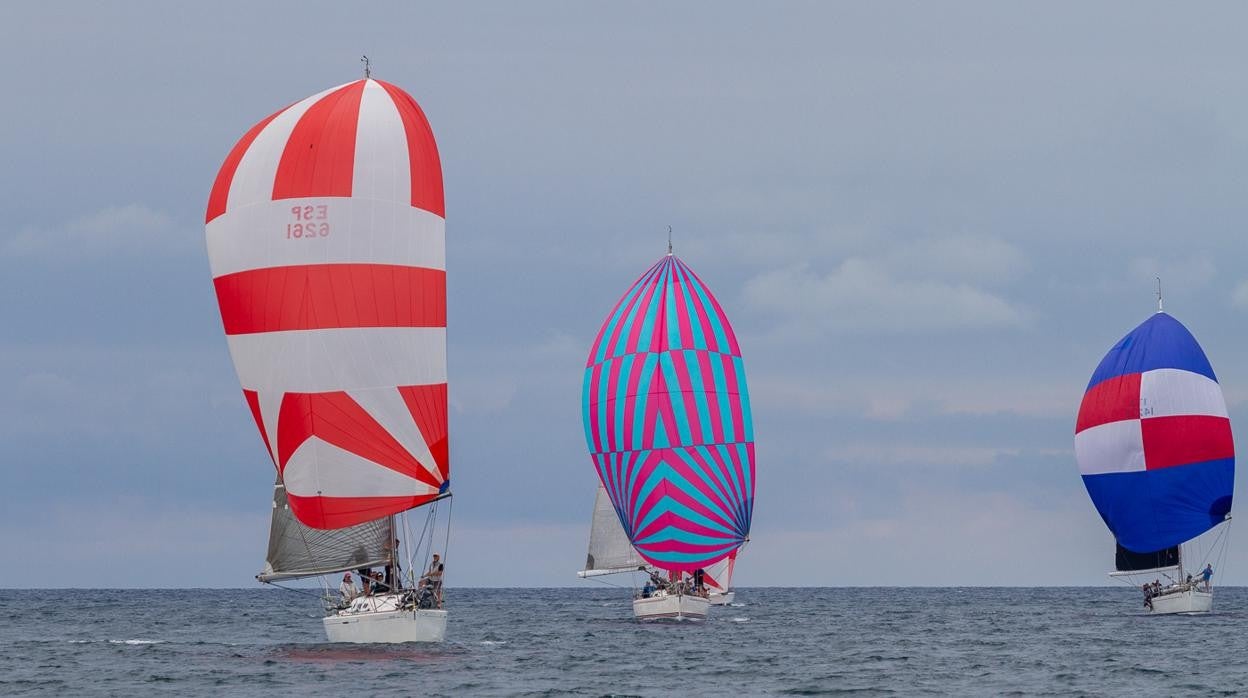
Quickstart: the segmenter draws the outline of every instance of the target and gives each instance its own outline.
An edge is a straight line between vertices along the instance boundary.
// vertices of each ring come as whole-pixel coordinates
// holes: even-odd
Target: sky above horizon
[[[607,312],[625,289],[664,253],[671,224],[676,252],[717,294],[739,335],[754,404],[758,484],[752,540],[738,567],[739,585],[1106,585],[1114,544],[1086,496],[1073,455],[1073,421],[1089,375],[1108,348],[1155,309],[1154,276],[1164,277],[1166,308],[1199,338],[1224,388],[1237,442],[1248,445],[1248,280],[1241,232],[1248,217],[1248,46],[1242,39],[1248,8],[1238,4],[1056,3],[1033,7],[996,3],[649,3],[368,3],[139,3],[8,5],[0,31],[0,65],[7,91],[0,114],[0,325],[0,555],[21,570],[0,585],[25,588],[45,569],[51,586],[250,586],[263,561],[273,471],[243,400],[221,330],[203,243],[203,208],[221,160],[247,128],[280,107],[361,75],[360,54],[372,57],[374,76],[402,86],[420,102],[437,136],[446,184],[451,449],[455,503],[448,585],[532,587],[578,584],[596,481],[580,427],[580,387],[586,352]],[[1221,582],[1248,584],[1248,536],[1231,536]]]

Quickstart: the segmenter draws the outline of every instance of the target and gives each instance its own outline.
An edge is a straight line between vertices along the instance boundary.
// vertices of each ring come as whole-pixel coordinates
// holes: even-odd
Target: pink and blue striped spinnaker
[[[1101,361],[1090,380],[1079,410],[1075,431],[1076,455],[1086,488],[1103,519],[1121,546],[1138,553],[1150,553],[1186,542],[1225,520],[1231,508],[1234,473],[1234,446],[1223,394],[1209,361],[1191,333],[1172,316],[1159,311],[1120,340]]]
[[[724,558],[743,543],[749,533],[754,497],[754,445],[751,412],[743,364],[737,340],[722,308],[702,281],[679,259],[669,254],[644,274],[621,298],[600,330],[590,352],[583,383],[582,406],[587,445],[598,474],[633,545],[643,558],[660,568],[673,571],[693,571]]]

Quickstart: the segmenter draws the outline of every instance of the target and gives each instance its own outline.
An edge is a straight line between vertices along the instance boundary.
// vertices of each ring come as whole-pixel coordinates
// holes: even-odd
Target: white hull
[[[713,592],[709,594],[708,600],[711,605],[728,605],[734,602],[735,596],[735,591],[730,591],[723,592]]]
[[[1155,615],[1174,614],[1209,613],[1212,608],[1212,591],[1203,591],[1193,588],[1164,594],[1152,598],[1152,608],[1150,613]]]
[[[634,617],[640,620],[656,620],[663,619],[686,620],[702,620],[706,617],[710,604],[709,599],[695,596],[660,593],[649,598],[638,598],[633,601]]]
[[[447,611],[438,609],[402,609],[398,607],[400,598],[396,594],[374,597],[363,597],[356,600],[347,608],[322,619],[329,643],[383,643],[442,642],[445,635]]]

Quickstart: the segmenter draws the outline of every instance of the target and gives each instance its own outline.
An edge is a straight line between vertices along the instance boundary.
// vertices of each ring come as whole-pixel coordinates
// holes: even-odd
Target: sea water
[[[991,695],[1014,694],[1206,695],[1248,691],[1248,588],[1217,588],[1214,615],[1153,617],[1143,614],[1142,596],[1132,588],[744,588],[733,606],[713,607],[706,623],[633,621],[627,590],[589,584],[573,589],[447,589],[448,640],[440,645],[358,646],[325,644],[316,596],[267,588],[230,590],[0,590],[0,695],[132,695],[229,696],[545,695]]]

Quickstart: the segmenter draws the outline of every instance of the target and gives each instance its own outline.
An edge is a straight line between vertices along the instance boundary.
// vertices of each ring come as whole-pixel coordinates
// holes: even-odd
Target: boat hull
[[[328,641],[332,643],[389,643],[440,642],[444,640],[447,617],[446,610],[402,608],[403,600],[399,595],[390,594],[379,596],[357,598],[346,608],[324,618],[323,623]]]
[[[725,592],[711,592],[708,598],[710,605],[728,605],[734,602],[735,596],[735,591],[729,591]]]
[[[1212,592],[1193,589],[1189,589],[1152,597],[1152,608],[1150,613],[1154,615],[1177,614],[1210,613],[1212,608]]]
[[[711,602],[706,598],[681,594],[665,594],[644,598],[638,598],[633,601],[634,617],[640,620],[705,620]]]

